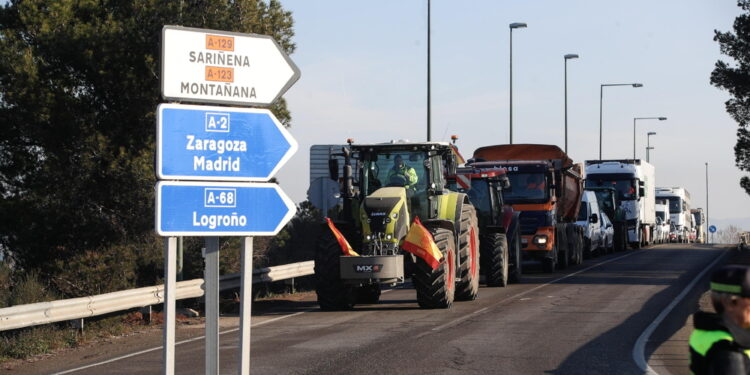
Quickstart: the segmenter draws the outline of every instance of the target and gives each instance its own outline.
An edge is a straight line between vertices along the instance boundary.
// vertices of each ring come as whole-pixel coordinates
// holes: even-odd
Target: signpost
[[[236,33],[224,31],[190,28],[175,26],[164,26],[162,33],[162,94],[165,99],[188,100],[196,102],[211,103],[268,106],[274,102],[300,78],[300,71],[270,36]]]
[[[249,374],[250,360],[250,325],[252,294],[252,236],[276,234],[295,215],[296,207],[276,184],[267,183],[297,150],[297,143],[269,110],[233,107],[162,104],[157,108],[157,130],[156,171],[159,181],[156,186],[156,232],[168,237],[165,246],[164,356],[163,373],[174,374],[175,280],[174,260],[176,243],[175,236],[205,236],[205,271],[206,331],[205,374],[218,374],[219,366],[218,300],[219,236],[243,236],[241,255],[241,284],[239,374]],[[164,26],[162,33],[162,96],[168,100],[252,106],[270,106],[300,77],[300,71],[270,36],[170,26]]]
[[[717,229],[715,225],[711,225],[710,227],[709,225],[709,231],[710,233],[714,233],[718,230]]]

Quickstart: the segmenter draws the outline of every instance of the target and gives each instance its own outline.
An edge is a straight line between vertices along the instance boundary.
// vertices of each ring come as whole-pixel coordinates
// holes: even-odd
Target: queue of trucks
[[[315,257],[316,290],[320,307],[325,310],[351,309],[356,305],[378,303],[382,286],[393,286],[412,282],[420,308],[449,308],[455,301],[476,299],[480,281],[491,287],[502,287],[521,280],[524,262],[538,262],[545,273],[583,263],[584,259],[630,248],[637,249],[658,243],[673,242],[704,242],[706,224],[702,209],[691,209],[689,192],[683,187],[656,187],[654,166],[641,159],[593,160],[577,163],[556,145],[510,144],[479,147],[466,162],[456,148],[455,144],[443,142],[412,143],[403,141],[375,144],[320,145],[311,147],[311,203],[322,207],[326,219]],[[327,160],[328,172],[321,172],[321,160]],[[337,185],[327,199],[320,198]]]

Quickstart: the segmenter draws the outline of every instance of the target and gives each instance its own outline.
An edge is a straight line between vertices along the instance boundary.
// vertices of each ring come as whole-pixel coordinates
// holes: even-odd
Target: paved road
[[[252,374],[453,374],[521,373],[526,374],[642,374],[631,358],[636,339],[665,307],[705,268],[725,250],[705,245],[659,245],[645,250],[624,252],[589,260],[582,265],[551,275],[531,269],[522,283],[504,288],[482,288],[477,301],[456,303],[451,310],[422,310],[417,307],[414,290],[396,289],[383,294],[381,304],[361,306],[350,312],[320,312],[313,304],[300,302],[282,313],[253,317],[255,326],[252,331]],[[161,367],[161,350],[153,351],[74,372],[78,374],[158,374]],[[202,339],[177,346],[176,372],[182,374],[204,373]],[[233,332],[221,336],[221,373],[236,373],[237,333]],[[695,307],[686,302],[678,306],[676,316],[683,321],[661,326],[657,336],[667,338],[684,323],[684,316]],[[59,370],[70,369],[86,364],[86,360],[78,360]],[[658,342],[649,342],[646,357],[658,346]]]

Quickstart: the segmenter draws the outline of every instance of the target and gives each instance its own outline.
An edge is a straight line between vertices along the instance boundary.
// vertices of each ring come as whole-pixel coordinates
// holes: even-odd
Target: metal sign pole
[[[241,254],[241,296],[240,319],[240,363],[238,375],[248,375],[250,371],[251,318],[252,296],[252,288],[253,266],[252,262],[253,250],[253,237],[245,237],[242,243]]]
[[[205,370],[205,374],[210,375],[219,375],[219,237],[205,237],[205,270],[204,274],[205,296]]]
[[[176,237],[167,237],[165,242],[164,253],[164,304],[163,313],[164,317],[163,334],[163,375],[174,375],[175,357],[175,329],[176,317],[175,313],[176,301],[176,269],[175,264],[177,241]]]

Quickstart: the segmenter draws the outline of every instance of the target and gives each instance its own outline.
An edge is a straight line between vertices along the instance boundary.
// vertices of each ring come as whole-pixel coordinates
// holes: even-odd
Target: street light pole
[[[603,88],[613,86],[631,86],[635,88],[643,87],[643,84],[639,83],[628,83],[624,84],[600,84],[600,103],[599,140],[599,160],[602,160],[602,133],[603,135],[602,127],[602,123],[603,113],[602,109],[603,105]]]
[[[513,85],[512,62],[513,62],[512,55],[512,39],[513,41],[512,35],[513,29],[520,28],[526,28],[528,24],[524,23],[512,23],[509,25],[510,33],[510,96],[509,118],[510,130],[510,136],[509,143],[513,145]]]
[[[706,188],[706,222],[705,226],[706,230],[708,233],[709,239],[711,238],[711,234],[708,230],[709,226],[709,193],[708,166],[708,162],[705,162]],[[710,240],[709,243],[711,243]]]
[[[636,120],[656,120],[663,121],[668,119],[665,117],[638,117],[633,119],[633,129],[634,133],[633,142],[633,158],[635,161],[636,157]]]
[[[648,132],[647,134],[647,138],[646,157],[646,161],[650,163],[650,155],[649,150],[655,149],[652,147],[650,145],[650,136],[652,135],[656,135],[656,132]]]
[[[430,0],[428,0],[427,3],[427,141],[430,142],[431,140],[431,54],[431,40],[430,19],[431,11]]]
[[[568,111],[567,88],[567,61],[570,59],[575,59],[580,57],[576,54],[565,54],[564,57],[564,92],[565,102],[564,100],[565,106],[564,111],[565,133],[564,140],[565,148],[565,152],[567,155],[568,145],[568,114],[567,109]]]

